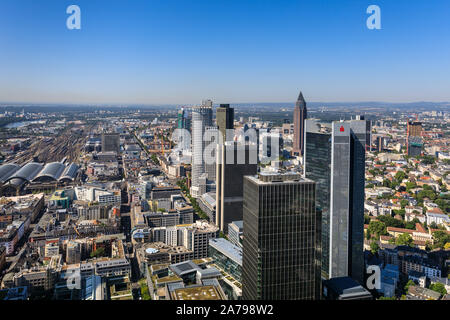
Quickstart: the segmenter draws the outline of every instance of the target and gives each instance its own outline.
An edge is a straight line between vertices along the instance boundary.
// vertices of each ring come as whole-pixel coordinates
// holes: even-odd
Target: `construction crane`
[[[81,237],[80,233],[79,232],[76,227],[76,225],[73,225],[73,227],[79,237]]]

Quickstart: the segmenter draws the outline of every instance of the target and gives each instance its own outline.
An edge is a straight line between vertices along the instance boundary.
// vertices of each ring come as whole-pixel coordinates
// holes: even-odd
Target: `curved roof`
[[[4,181],[8,181],[12,184],[18,186],[23,183],[26,182],[30,182],[42,169],[43,165],[38,163],[32,162],[27,164],[20,169],[7,179]]]
[[[59,179],[60,180],[65,179],[74,180],[79,169],[79,166],[74,163],[72,163],[68,166],[67,166]]]
[[[4,182],[11,176],[20,169],[20,166],[16,164],[7,164],[0,166],[0,182]]]
[[[45,166],[40,173],[32,180],[35,181],[40,180],[40,178],[42,178],[46,177],[56,181],[61,175],[65,169],[66,167],[63,163],[59,162],[53,162],[45,165]]]

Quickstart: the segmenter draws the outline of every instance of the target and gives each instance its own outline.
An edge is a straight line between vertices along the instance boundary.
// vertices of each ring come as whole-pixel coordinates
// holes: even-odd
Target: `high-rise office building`
[[[363,236],[364,214],[365,152],[367,133],[367,123],[362,117],[355,120],[345,121],[336,121],[331,124],[322,124],[312,120],[306,120],[305,159],[305,177],[317,182],[317,208],[322,214],[322,275],[324,279],[349,276],[362,283],[364,275]]]
[[[228,233],[228,224],[237,220],[242,220],[243,206],[243,179],[245,175],[255,175],[257,172],[257,155],[256,144],[239,144],[233,141],[229,141],[222,145],[218,145],[217,160],[216,189],[216,224],[222,232]]]
[[[265,163],[278,159],[282,152],[284,144],[283,137],[282,133],[278,131],[265,128],[260,128],[255,132],[257,132],[258,154],[258,158],[260,162]]]
[[[223,139],[224,142],[233,139],[233,137],[227,137],[226,134],[226,130],[229,129],[234,129],[234,108],[230,108],[229,104],[221,104],[216,110],[216,123],[219,130],[222,135]]]
[[[101,142],[102,144],[102,152],[111,152],[111,151],[119,153],[120,151],[120,135],[116,133],[103,133]]]
[[[408,121],[407,124],[407,155],[415,157],[416,156],[420,156],[421,154],[422,149],[423,145],[422,134],[422,123],[417,121]]]
[[[210,127],[213,125],[212,120],[212,100],[205,100],[201,106],[196,106],[192,108],[192,122],[191,126],[192,130],[191,136],[192,140],[192,162],[191,185],[191,195],[195,198],[201,196],[199,182],[200,184],[200,176],[206,173],[205,160],[204,162],[203,155],[206,144],[203,138],[206,127]]]
[[[407,126],[407,136],[410,137],[420,137],[422,132],[422,123],[417,121],[408,121]]]
[[[294,113],[294,133],[293,152],[299,155],[303,155],[304,151],[304,143],[305,121],[307,117],[307,112],[306,103],[304,98],[302,92],[300,92],[295,106]]]
[[[305,171],[305,177],[315,181],[317,186],[316,201],[317,210],[321,213],[322,221],[321,245],[322,273],[323,278],[329,278],[329,264],[330,220],[331,176],[331,124],[327,123],[322,123],[312,120],[305,120],[305,151],[304,155]]]
[[[371,151],[372,143],[372,122],[369,120],[367,120],[366,123],[366,149],[365,147],[366,152],[369,151]]]
[[[210,186],[215,184],[216,178],[216,163],[217,151],[219,139],[219,132],[217,127],[214,126],[210,127],[205,127],[205,131],[208,137],[205,143],[205,148],[208,148],[204,152],[204,156],[209,158],[204,158],[205,164],[205,171],[208,183]]]
[[[244,176],[243,231],[243,266],[242,273],[243,299],[253,299],[280,300],[319,299],[321,291],[320,266],[320,232],[321,224],[320,213],[316,212],[315,203],[316,186],[314,181],[303,178],[298,174],[259,174],[259,176]]]
[[[377,139],[377,151],[379,152],[383,152],[384,148],[385,141],[385,137],[381,136],[378,136]]]
[[[177,116],[177,128],[180,129],[185,129],[190,130],[191,120],[190,122],[189,113],[183,108],[181,108],[178,113]]]
[[[174,138],[174,142],[178,143],[177,144],[177,149],[184,151],[184,150],[188,150],[190,149],[191,141],[189,132],[191,128],[191,120],[189,117],[189,113],[183,108],[181,108],[178,113],[177,116],[177,129],[179,129],[180,130]]]

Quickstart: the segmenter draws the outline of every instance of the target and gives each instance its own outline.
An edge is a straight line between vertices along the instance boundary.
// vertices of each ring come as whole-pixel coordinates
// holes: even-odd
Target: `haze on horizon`
[[[194,1],[170,0],[108,2],[99,0],[54,1],[4,0],[0,4],[0,103],[132,104],[197,104],[207,97],[217,103],[294,102],[300,89],[308,102],[357,102],[372,101],[395,102],[450,102],[450,39],[449,2],[444,0],[414,1],[302,1],[198,0]],[[366,9],[372,3],[381,7],[382,30],[367,30],[366,25]],[[66,29],[66,8],[73,3],[81,7],[82,30]]]

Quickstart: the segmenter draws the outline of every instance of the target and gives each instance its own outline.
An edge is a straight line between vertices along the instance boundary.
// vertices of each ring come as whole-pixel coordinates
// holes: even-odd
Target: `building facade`
[[[203,156],[205,145],[203,138],[206,127],[210,127],[213,125],[212,120],[212,101],[207,100],[200,106],[192,107],[192,131],[191,135],[192,139],[192,152],[191,195],[196,198],[201,195],[199,191],[200,176],[206,172]]]
[[[227,142],[219,147],[217,164],[216,199],[216,218],[215,222],[222,232],[228,233],[228,224],[237,220],[242,220],[243,184],[244,175],[255,175],[257,172],[257,164],[256,145],[242,145],[232,142]]]
[[[348,121],[336,121],[331,124],[321,124],[315,121],[306,121],[305,177],[316,181],[318,186],[317,195],[317,205],[322,214],[322,276],[326,279],[336,277],[344,277],[349,276],[362,284],[364,276],[364,258],[363,254],[364,226],[364,194],[365,172],[365,151],[367,144],[367,122],[359,116],[357,119]]]
[[[257,176],[245,176],[244,181],[244,203],[243,226],[244,230],[242,282],[243,288],[243,299],[257,300],[261,299],[272,300],[295,300],[302,299],[311,300],[320,298],[320,237],[321,219],[315,207],[316,184],[311,180],[301,178],[299,174],[261,174]]]

